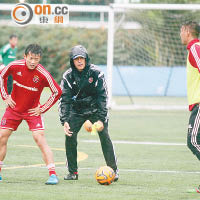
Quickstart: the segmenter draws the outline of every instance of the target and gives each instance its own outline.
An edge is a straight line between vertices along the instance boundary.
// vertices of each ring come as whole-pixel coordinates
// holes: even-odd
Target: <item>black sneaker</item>
[[[119,178],[119,173],[117,169],[115,172],[115,175],[114,182],[117,182]]]
[[[78,180],[78,174],[71,173],[67,174],[65,177],[64,175],[64,180]]]

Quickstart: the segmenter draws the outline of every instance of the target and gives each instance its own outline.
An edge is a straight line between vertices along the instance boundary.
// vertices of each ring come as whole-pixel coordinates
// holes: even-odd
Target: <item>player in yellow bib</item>
[[[199,161],[200,159],[200,126],[199,128],[200,122],[200,68],[200,42],[198,38],[200,30],[200,26],[196,22],[190,21],[185,23],[184,23],[181,28],[180,35],[182,43],[183,44],[187,46],[188,53],[187,60],[187,93],[188,99],[189,109],[191,112],[188,129],[187,143],[188,147],[198,159]],[[200,186],[195,190],[199,193],[200,193]]]

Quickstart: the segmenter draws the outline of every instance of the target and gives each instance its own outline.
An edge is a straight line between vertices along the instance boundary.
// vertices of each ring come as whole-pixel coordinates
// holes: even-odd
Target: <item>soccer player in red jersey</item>
[[[36,44],[31,44],[25,49],[24,59],[15,61],[6,66],[0,73],[0,81],[1,95],[3,99],[7,106],[6,110],[0,124],[0,171],[3,164],[3,161],[6,155],[7,145],[8,138],[9,138],[13,131],[16,131],[20,123],[24,120],[26,121],[36,143],[41,150],[43,159],[49,171],[49,178],[45,184],[58,184],[58,179],[55,172],[55,166],[53,158],[53,154],[51,150],[46,141],[44,133],[44,124],[42,114],[44,113],[54,105],[61,95],[61,91],[60,87],[52,77],[48,71],[39,63],[42,55],[42,50],[40,46]],[[44,87],[49,87],[52,93],[50,97],[44,105],[40,105],[39,100]],[[13,89],[11,95],[8,95],[7,90],[5,86],[5,80],[9,75],[13,75]],[[0,180],[2,180],[1,175]]]

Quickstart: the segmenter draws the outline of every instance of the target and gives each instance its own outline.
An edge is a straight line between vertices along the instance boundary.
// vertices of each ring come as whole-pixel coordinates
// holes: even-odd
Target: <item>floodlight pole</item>
[[[113,58],[114,40],[114,10],[112,6],[110,4],[108,15],[108,31],[107,48],[107,75],[108,93],[108,107],[111,108],[112,108],[112,78],[113,62]]]

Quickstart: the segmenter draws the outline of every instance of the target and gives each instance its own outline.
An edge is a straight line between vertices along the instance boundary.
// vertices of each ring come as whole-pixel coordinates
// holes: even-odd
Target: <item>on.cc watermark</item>
[[[14,6],[11,12],[11,16],[13,21],[17,24],[22,26],[30,24],[65,24],[69,23],[69,9],[68,5],[64,4],[35,4],[19,3]]]

